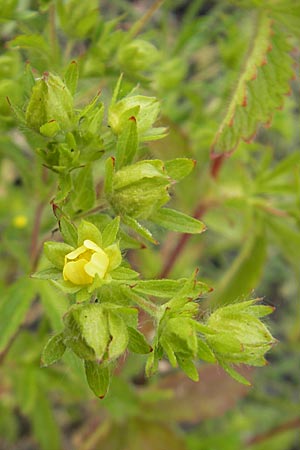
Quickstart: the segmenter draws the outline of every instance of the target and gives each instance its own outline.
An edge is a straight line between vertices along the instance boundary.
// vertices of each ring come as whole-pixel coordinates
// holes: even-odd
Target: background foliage
[[[1,234],[0,371],[0,447],[4,449],[139,449],[231,450],[249,448],[258,449],[291,450],[299,448],[299,355],[300,323],[299,292],[300,219],[299,138],[299,40],[300,8],[296,1],[285,0],[203,1],[129,2],[121,0],[80,2],[76,0],[36,1],[1,1],[0,109],[1,121],[0,153],[1,161],[0,197]],[[165,231],[153,224],[151,229],[162,245],[127,252],[130,263],[145,279],[167,276],[174,278],[189,277],[195,266],[199,267],[200,278],[215,289],[206,299],[209,308],[258,295],[277,308],[270,320],[272,331],[280,343],[268,354],[269,366],[258,370],[243,369],[243,374],[252,379],[253,387],[249,389],[231,380],[219,367],[200,365],[200,382],[194,383],[164,362],[155,378],[145,379],[143,374],[144,358],[131,356],[121,361],[107,397],[100,402],[88,391],[82,367],[71,353],[64,355],[64,362],[43,370],[39,364],[42,348],[53,333],[62,329],[61,318],[68,306],[67,298],[50,284],[28,277],[38,265],[42,242],[52,237],[56,222],[50,203],[55,193],[55,176],[41,165],[41,154],[32,151],[37,145],[34,137],[22,123],[22,111],[18,106],[28,102],[31,85],[28,61],[37,78],[44,72],[52,72],[63,77],[72,59],[78,62],[79,84],[76,96],[76,106],[81,109],[100,91],[104,102],[109,100],[119,77],[123,73],[122,95],[126,94],[138,84],[140,93],[157,97],[161,103],[159,126],[168,128],[168,135],[162,140],[152,141],[143,147],[143,157],[167,161],[179,156],[197,160],[195,170],[176,187],[170,206],[205,221],[208,230],[199,237]],[[103,173],[95,165],[94,178],[98,193],[102,191]],[[87,209],[93,208],[95,199],[82,190]],[[78,187],[91,177],[84,170],[75,182]],[[142,331],[151,334],[151,323],[141,316]]]

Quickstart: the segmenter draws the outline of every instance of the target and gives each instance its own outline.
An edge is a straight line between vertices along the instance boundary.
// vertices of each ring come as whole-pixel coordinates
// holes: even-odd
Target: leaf
[[[56,268],[57,267],[51,267],[40,271],[34,272],[36,273],[31,274],[31,277],[37,279],[46,280],[44,279],[58,280],[62,278],[62,272],[61,270]]]
[[[281,107],[285,96],[290,90],[289,81],[293,76],[293,61],[289,54],[291,47],[287,42],[286,37],[273,23],[271,18],[265,13],[261,13],[255,27],[253,40],[247,56],[246,63],[235,88],[226,114],[211,146],[211,155],[213,159],[219,155],[231,153],[238,146],[240,139],[249,141],[254,137],[259,124],[269,124],[275,110]]]
[[[65,262],[65,255],[69,253],[75,248],[67,244],[53,241],[48,241],[44,243],[44,251],[45,255],[50,262],[56,267],[59,269],[63,269]]]
[[[40,53],[49,55],[50,51],[49,47],[47,43],[41,34],[34,34],[30,35],[22,35],[18,36],[9,42],[9,47],[18,47],[30,49],[38,50]]]
[[[115,163],[115,159],[113,157],[106,159],[105,168],[105,172],[104,191],[107,195],[108,194],[112,193],[113,189],[113,179]]]
[[[109,367],[101,365],[93,361],[85,361],[85,370],[87,381],[91,390],[93,391],[95,395],[101,399],[104,398],[108,390],[110,381],[110,374]]]
[[[218,361],[220,365],[232,378],[240,383],[245,385],[247,386],[251,386],[251,383],[244,377],[238,372],[235,370],[229,365],[219,360],[220,361]]]
[[[92,169],[91,165],[87,165],[83,168],[78,170],[76,174],[73,178],[73,192],[71,192],[71,200],[73,208],[75,212],[84,211],[93,207],[95,200],[95,191],[94,187]]]
[[[50,403],[48,399],[45,391],[39,385],[39,389],[37,389],[37,393],[36,406],[32,411],[30,415],[32,422],[34,435],[39,443],[39,448],[42,450],[61,450],[61,441],[59,429],[54,417]]]
[[[117,216],[109,223],[108,223],[104,229],[102,234],[103,248],[105,248],[112,244],[116,241],[118,230],[119,232],[120,219],[121,218]]]
[[[116,280],[132,280],[138,277],[139,275],[139,273],[129,268],[121,266],[120,266],[110,273],[113,279]]]
[[[152,234],[148,229],[143,226],[135,219],[129,216],[124,216],[122,219],[125,224],[129,226],[136,232],[144,238],[151,242],[152,243],[157,245],[158,241],[154,238]]]
[[[231,303],[245,295],[248,296],[257,285],[262,273],[266,257],[266,241],[264,233],[259,224],[254,224],[257,228],[255,233],[249,232],[242,247],[240,252],[220,281],[210,298],[211,305],[215,302],[219,304],[226,304]]]
[[[33,281],[27,277],[20,278],[8,288],[6,294],[2,299],[0,305],[0,353],[5,349],[23,321],[35,294],[34,285]]]
[[[83,245],[84,241],[86,240],[90,240],[97,244],[100,247],[102,247],[102,235],[99,229],[93,224],[92,223],[82,219],[78,227],[78,241],[77,245],[79,246]]]
[[[65,217],[61,217],[59,221],[59,225],[60,231],[64,240],[65,241],[69,244],[75,248],[77,245],[77,240],[78,240],[76,227]]]
[[[186,177],[194,168],[195,167],[196,161],[191,159],[185,158],[177,158],[172,160],[164,162],[164,165],[168,175],[174,180],[178,181]]]
[[[65,83],[67,86],[72,95],[74,96],[76,92],[78,80],[78,65],[76,61],[72,61],[69,65],[65,74],[64,79]]]
[[[69,306],[69,302],[65,294],[60,291],[50,283],[40,282],[40,286],[38,290],[42,304],[48,318],[49,318],[52,329],[56,332],[60,331],[63,327],[63,323],[62,318],[66,312]]]
[[[161,279],[157,280],[142,280],[136,281],[132,288],[136,292],[157,297],[166,298],[173,297],[176,293],[182,289],[182,285],[188,280],[186,279],[180,279],[176,280],[168,279]]]
[[[108,320],[109,328],[110,340],[108,348],[108,355],[109,359],[115,359],[119,357],[123,353],[124,353],[127,347],[129,338],[127,328],[122,318],[118,314],[114,314],[112,311],[108,311]]]
[[[128,327],[129,338],[128,347],[129,350],[134,353],[141,354],[147,354],[152,351],[152,347],[150,345],[147,341],[144,335],[136,329],[132,327]]]
[[[188,358],[180,356],[179,354],[176,354],[177,361],[179,366],[190,379],[196,382],[199,381],[199,375],[197,370],[192,360]]]
[[[53,336],[49,339],[44,348],[42,353],[41,362],[41,367],[47,367],[51,365],[60,359],[63,355],[66,349],[66,347],[63,341],[63,334],[61,333]]]
[[[129,165],[133,160],[138,148],[138,139],[136,119],[133,115],[122,128],[122,130],[118,137],[117,143],[116,156],[116,169],[118,170],[124,166]]]
[[[178,211],[168,208],[161,208],[151,216],[151,220],[155,223],[165,228],[169,229],[173,231],[192,234],[202,233],[206,230],[206,226],[200,221],[196,219]]]

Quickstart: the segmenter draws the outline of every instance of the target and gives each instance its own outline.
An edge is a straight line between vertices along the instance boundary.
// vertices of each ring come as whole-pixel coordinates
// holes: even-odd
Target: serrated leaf
[[[287,42],[285,34],[274,25],[272,20],[266,13],[261,13],[259,19],[255,21],[253,39],[247,57],[246,63],[238,81],[226,114],[211,146],[211,152],[212,158],[225,154],[230,154],[237,146],[241,138],[248,142],[254,137],[259,124],[269,124],[275,109],[282,106],[285,94],[290,90],[289,83],[293,75],[293,61],[289,54],[291,47]]]
[[[63,334],[61,333],[51,337],[46,344],[43,350],[41,360],[41,365],[42,367],[46,367],[54,363],[60,359],[63,355],[66,349],[66,347],[63,341]]]
[[[139,354],[148,354],[153,349],[147,341],[144,335],[136,329],[131,327],[128,327],[129,340],[128,344],[128,348],[131,352]]]
[[[78,80],[78,66],[76,61],[72,61],[69,65],[66,71],[64,78],[65,83],[67,86],[72,95],[74,96],[76,92]]]
[[[151,220],[155,223],[165,228],[169,229],[173,231],[192,234],[196,234],[201,233],[206,230],[206,226],[200,221],[196,219],[178,211],[168,208],[161,208],[152,215],[151,216]]]
[[[3,351],[19,328],[34,297],[35,291],[34,282],[27,277],[20,278],[7,289],[6,295],[2,299],[0,305],[0,352]]]
[[[185,158],[175,158],[177,159],[170,160],[165,162],[164,165],[167,172],[168,176],[174,180],[178,181],[186,177],[193,169],[195,167],[196,161],[191,159]]]
[[[108,367],[99,364],[93,361],[85,361],[85,371],[88,384],[90,388],[96,396],[100,398],[104,398],[108,390],[110,382],[110,372]]]
[[[121,132],[118,136],[116,154],[116,169],[118,170],[124,166],[129,165],[133,160],[138,148],[138,139],[136,119],[133,115],[122,128]]]

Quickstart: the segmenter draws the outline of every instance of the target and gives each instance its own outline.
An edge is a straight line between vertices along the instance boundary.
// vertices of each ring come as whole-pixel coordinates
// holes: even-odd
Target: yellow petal
[[[93,254],[90,261],[85,264],[85,268],[84,268],[86,272],[89,276],[93,277],[97,274],[101,279],[105,276],[109,263],[109,259],[105,252],[103,250],[99,249],[101,251],[97,251],[99,252]]]
[[[77,258],[79,256],[86,251],[86,247],[83,245],[74,250],[66,255],[65,256],[66,260],[73,260]]]
[[[84,245],[87,249],[92,250],[95,252],[100,252],[100,254],[103,250],[92,241],[90,240],[85,240],[84,243]]]
[[[67,262],[64,267],[63,272],[63,276],[64,280],[68,280],[74,284],[77,285],[82,285],[91,284],[93,280],[93,279],[85,270],[85,266],[88,262],[88,261],[84,259],[79,259],[81,260],[75,261]]]

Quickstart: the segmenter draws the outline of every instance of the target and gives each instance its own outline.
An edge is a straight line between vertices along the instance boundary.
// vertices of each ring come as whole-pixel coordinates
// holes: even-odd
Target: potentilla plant
[[[197,364],[201,361],[220,364],[229,374],[242,383],[249,383],[231,365],[238,364],[260,366],[265,364],[265,354],[276,341],[260,318],[273,312],[272,307],[260,305],[258,300],[243,301],[207,312],[202,304],[202,298],[210,292],[211,288],[196,278],[196,271],[190,278],[141,280],[139,273],[131,268],[126,251],[146,245],[158,245],[153,225],[183,233],[201,234],[207,228],[201,221],[169,207],[168,203],[176,183],[188,176],[195,166],[195,161],[186,157],[164,161],[157,159],[142,158],[141,149],[150,141],[164,138],[167,132],[165,128],[155,126],[159,115],[159,101],[155,98],[137,94],[136,90],[121,96],[122,75],[118,82],[110,101],[102,102],[100,93],[87,105],[80,109],[74,106],[78,77],[77,63],[72,60],[62,80],[57,74],[46,72],[37,77],[27,68],[26,78],[30,97],[24,107],[15,111],[24,127],[36,136],[35,150],[42,164],[57,177],[57,190],[51,203],[61,233],[56,239],[45,241],[43,265],[31,276],[41,279],[47,279],[68,296],[70,304],[63,317],[63,329],[47,342],[42,355],[42,366],[48,366],[59,360],[66,351],[70,351],[83,361],[88,384],[97,397],[103,398],[106,394],[119,358],[129,352],[147,355],[146,373],[149,377],[159,369],[159,360],[168,359],[172,367],[179,367],[193,380],[198,380]],[[140,331],[138,312],[142,310],[153,320],[153,335],[151,339]],[[94,175],[96,171],[104,173],[103,190],[97,196]]]

